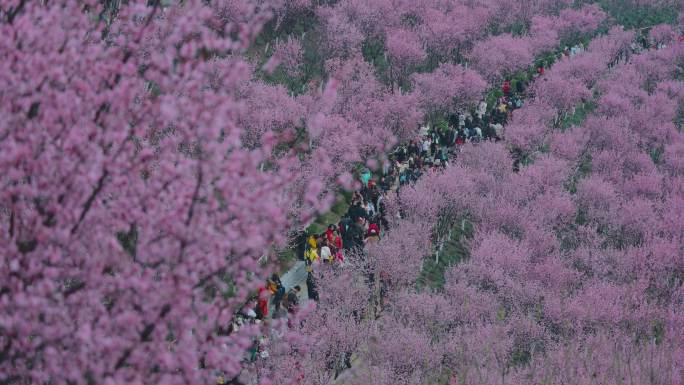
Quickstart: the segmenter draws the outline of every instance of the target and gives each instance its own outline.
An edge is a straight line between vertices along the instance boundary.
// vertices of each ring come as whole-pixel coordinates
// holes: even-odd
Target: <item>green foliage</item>
[[[295,37],[300,40],[303,52],[302,62],[299,69],[299,76],[292,76],[288,74],[280,66],[270,74],[258,70],[256,75],[269,84],[280,84],[284,86],[294,95],[304,94],[307,90],[307,86],[312,79],[322,79],[324,74],[324,65],[320,50],[319,35],[315,32],[319,25],[318,21],[313,10],[288,16],[279,22],[275,19],[266,24],[247,54],[255,60],[261,67],[273,53],[274,47],[277,40],[286,40],[290,37]]]
[[[277,253],[279,267],[285,267],[280,270],[287,270],[292,264],[296,259],[296,254],[293,247],[285,247]]]
[[[275,85],[278,84],[285,86],[290,92],[294,94],[299,92],[303,92],[303,88],[304,84],[298,78],[290,76],[283,70],[282,66],[279,66],[270,74],[262,72],[261,75],[262,78],[266,83]]]
[[[316,234],[321,233],[326,230],[328,225],[338,223],[341,218],[345,213],[351,202],[351,195],[345,194],[339,194],[335,203],[334,203],[329,211],[317,217],[315,221],[307,228],[307,232]]]
[[[573,126],[578,126],[582,125],[588,115],[596,109],[596,102],[592,100],[587,101],[587,102],[579,104],[575,109],[574,113],[566,116],[560,121],[559,127],[562,132]]]
[[[520,148],[516,147],[511,147],[510,151],[513,158],[513,172],[518,172],[522,169],[520,168],[530,165],[534,163],[534,153],[528,152]]]
[[[318,21],[313,11],[307,11],[298,13],[289,14],[283,19],[273,18],[264,27],[262,31],[257,37],[253,47],[263,47],[272,42],[277,38],[287,38],[288,35],[296,36],[300,36],[311,31],[317,27]]]
[[[591,173],[592,165],[592,157],[590,153],[586,152],[581,156],[575,172],[570,178],[566,184],[566,188],[571,194],[575,194],[577,190],[577,184],[579,180],[585,177]]]
[[[546,68],[550,67],[556,62],[557,58],[556,54],[552,52],[550,52],[541,58],[538,63],[538,66],[542,65]]]
[[[580,163],[578,167],[578,175],[581,177],[579,178],[584,177],[588,175],[591,171],[592,167],[592,157],[590,153],[586,153],[580,160]]]
[[[660,146],[652,148],[649,149],[649,155],[654,163],[654,164],[658,165],[662,163],[662,156],[664,152],[664,147]]]
[[[662,341],[665,334],[665,323],[659,320],[654,320],[650,323],[652,323],[651,332],[652,338],[655,340],[656,344],[660,344]]]
[[[223,301],[233,298],[236,294],[238,289],[234,277],[225,272],[220,272],[217,277],[220,281],[219,283],[215,283],[212,281],[208,281],[202,288],[204,292],[204,300],[208,302],[215,300],[219,296]]]
[[[222,278],[223,283],[225,283],[226,287],[221,293],[223,300],[227,300],[234,297],[237,292],[237,286],[235,282],[232,277],[226,274]]]
[[[523,83],[523,84],[528,82],[532,75],[527,72],[523,72],[521,71],[511,78],[510,83],[511,83],[511,87],[514,91],[516,88],[518,83]]]
[[[531,359],[531,353],[529,349],[517,348],[510,354],[509,360],[509,366],[512,367],[522,366],[528,364]]]
[[[520,165],[524,167],[527,166],[534,164],[535,158],[534,154],[526,154],[528,153],[524,154],[520,160]]]
[[[389,83],[389,74],[388,74],[390,66],[385,55],[385,42],[381,38],[369,37],[362,42],[362,54],[365,61],[369,63],[375,68],[376,72],[385,83]]]
[[[599,3],[603,9],[615,19],[616,23],[622,25],[626,29],[635,29],[642,28],[664,23],[673,24],[676,22],[678,13],[676,2],[671,2],[658,6],[630,4],[635,1],[615,0],[601,0]]]
[[[493,90],[487,95],[486,100],[488,106],[492,106],[496,105],[496,102],[499,98],[503,96],[503,91],[499,88],[497,88]]]
[[[420,18],[417,14],[413,13],[406,13],[402,15],[401,23],[405,25],[412,28],[422,23],[422,22]]]
[[[465,244],[466,239],[471,238],[474,232],[474,228],[472,223],[466,219],[462,219],[452,227],[451,237],[446,241],[438,259],[433,256],[426,258],[416,284],[420,288],[427,288],[435,290],[441,290],[445,283],[445,279],[444,274],[446,270],[469,257],[469,250]]]
[[[504,321],[506,318],[507,313],[505,307],[501,306],[497,311],[496,318],[499,321]]]
[[[443,117],[439,117],[441,118],[438,118],[435,124],[436,131],[437,130],[442,132],[446,132],[449,129],[449,125],[447,120]]]
[[[313,29],[312,31],[303,35],[301,40],[303,51],[303,56],[302,75],[305,81],[309,81],[311,79],[322,78],[324,74],[324,63],[323,58],[319,50],[319,43],[318,36]]]
[[[674,122],[678,130],[681,132],[684,125],[684,104],[680,105],[679,105],[677,113],[674,119]],[[684,71],[681,72],[684,73]]]
[[[575,220],[575,224],[580,225],[578,226],[584,225],[588,223],[587,214],[586,210],[578,209],[576,213]]]
[[[517,20],[506,29],[508,33],[509,32],[514,36],[518,37],[521,36],[525,35],[528,31],[530,26],[530,23],[524,20]]]

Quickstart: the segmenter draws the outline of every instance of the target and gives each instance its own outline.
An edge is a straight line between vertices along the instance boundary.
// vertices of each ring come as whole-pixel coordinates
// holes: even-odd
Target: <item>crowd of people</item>
[[[470,111],[460,111],[450,116],[441,124],[427,124],[420,128],[418,137],[404,144],[397,146],[390,154],[376,176],[367,167],[358,174],[359,190],[352,193],[351,202],[346,212],[337,223],[329,224],[323,232],[311,234],[304,231],[299,234],[296,241],[296,255],[308,265],[307,291],[310,299],[317,300],[316,281],[311,266],[317,263],[344,264],[346,252],[362,252],[367,245],[378,242],[388,227],[384,203],[387,194],[398,192],[403,186],[413,183],[423,174],[446,167],[451,159],[457,155],[460,146],[466,143],[487,140],[501,140],[503,135],[503,127],[511,117],[515,110],[522,107],[524,94],[527,84],[523,81],[514,82],[506,81],[502,84],[500,95],[490,109],[484,99]],[[278,289],[269,282],[278,280],[274,277],[267,283],[274,288],[270,291],[275,305],[281,297],[277,295]],[[541,68],[536,76],[544,74]]]
[[[366,168],[357,175],[360,189],[352,193],[350,205],[337,223],[332,223],[321,233],[300,232],[295,241],[295,254],[306,264],[306,295],[309,300],[318,301],[318,291],[313,266],[318,263],[344,265],[346,253],[363,253],[367,245],[379,242],[383,234],[388,228],[384,201],[389,193],[398,193],[403,186],[413,183],[426,173],[444,168],[458,154],[460,146],[467,143],[502,139],[504,126],[510,119],[515,110],[522,107],[527,81],[512,82],[507,80],[502,85],[498,97],[490,108],[484,99],[471,110],[454,113],[441,124],[426,124],[420,128],[418,137],[397,147],[389,154],[388,159],[375,177],[370,169]],[[304,291],[299,284],[288,289],[282,284],[279,274],[273,274],[259,290],[256,297],[256,306],[235,316],[229,331],[235,331],[248,322],[260,323],[270,318],[281,318],[296,311]],[[255,340],[250,359],[264,358],[269,354],[260,348],[264,341]],[[534,77],[543,75],[543,65],[535,73]]]
[[[351,252],[363,252],[366,246],[379,241],[388,228],[384,202],[389,193],[398,193],[403,186],[413,183],[426,173],[446,167],[451,159],[457,156],[460,146],[466,143],[503,139],[504,127],[517,109],[523,107],[527,85],[538,77],[544,76],[545,67],[552,62],[540,61],[526,78],[504,81],[491,106],[484,98],[474,108],[454,113],[441,122],[426,124],[420,128],[418,137],[395,148],[375,177],[370,169],[366,168],[357,175],[361,188],[352,193],[351,202],[346,212],[337,223],[329,224],[322,233],[299,232],[295,242],[295,254],[307,266],[306,291],[309,300],[318,301],[318,292],[313,265],[320,263],[345,265],[345,255]],[[255,307],[237,315],[230,327],[229,333],[238,329],[246,322],[262,322],[269,318],[280,318],[297,311],[303,292],[302,286],[296,285],[288,289],[282,284],[279,274],[273,274],[258,292]],[[647,39],[638,39],[630,48],[630,52],[625,52],[618,60],[627,60],[630,54],[654,47],[663,49]],[[582,42],[557,52],[552,61],[567,57],[572,57],[586,49]],[[263,341],[255,340],[250,360],[267,357],[268,353],[260,348]]]

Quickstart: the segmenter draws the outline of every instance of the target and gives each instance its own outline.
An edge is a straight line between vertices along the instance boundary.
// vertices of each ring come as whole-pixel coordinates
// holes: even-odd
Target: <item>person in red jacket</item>
[[[329,224],[325,232],[325,236],[328,241],[332,243],[334,242],[334,233],[336,230],[336,226],[333,224]]]
[[[373,222],[369,224],[368,228],[368,232],[370,235],[370,232],[374,230],[376,235],[378,235],[379,237],[380,231],[378,224],[374,222]]]
[[[268,315],[268,304],[269,290],[265,287],[259,287],[258,291],[257,310],[256,308],[257,319],[265,319]]]
[[[502,90],[504,94],[504,95],[508,96],[510,92],[511,88],[510,82],[507,80],[503,83]]]

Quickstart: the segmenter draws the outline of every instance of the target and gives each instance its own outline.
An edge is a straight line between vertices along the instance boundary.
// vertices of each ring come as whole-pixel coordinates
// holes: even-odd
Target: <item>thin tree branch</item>
[[[188,213],[186,221],[186,226],[188,226],[193,218],[195,205],[198,199],[199,192],[203,178],[203,174],[201,164],[198,171],[197,182],[193,194],[191,204]]]
[[[80,215],[77,223],[73,226],[71,230],[71,234],[74,234],[82,222],[92,206],[93,203],[98,194],[100,193],[104,186],[104,182],[106,178],[109,174],[107,170],[105,169],[88,199],[84,205],[84,207]]]
[[[11,24],[13,23],[14,19],[24,7],[26,3],[26,0],[21,0],[17,7],[15,8],[10,7],[8,11],[7,12],[7,21],[10,25]]]

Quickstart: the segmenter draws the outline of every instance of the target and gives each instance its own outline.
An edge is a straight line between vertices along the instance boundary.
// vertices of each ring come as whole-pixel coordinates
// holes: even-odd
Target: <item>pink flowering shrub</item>
[[[474,71],[450,64],[443,64],[432,73],[420,74],[415,74],[413,77],[415,88],[419,94],[423,110],[433,113],[453,113],[463,108],[474,106],[481,98],[486,86],[486,82]]]
[[[505,35],[492,37],[475,45],[470,55],[473,68],[482,74],[488,81],[496,81],[505,76],[510,75],[532,64],[533,58],[533,53],[531,44],[529,40],[522,38],[517,38],[505,33]]]

